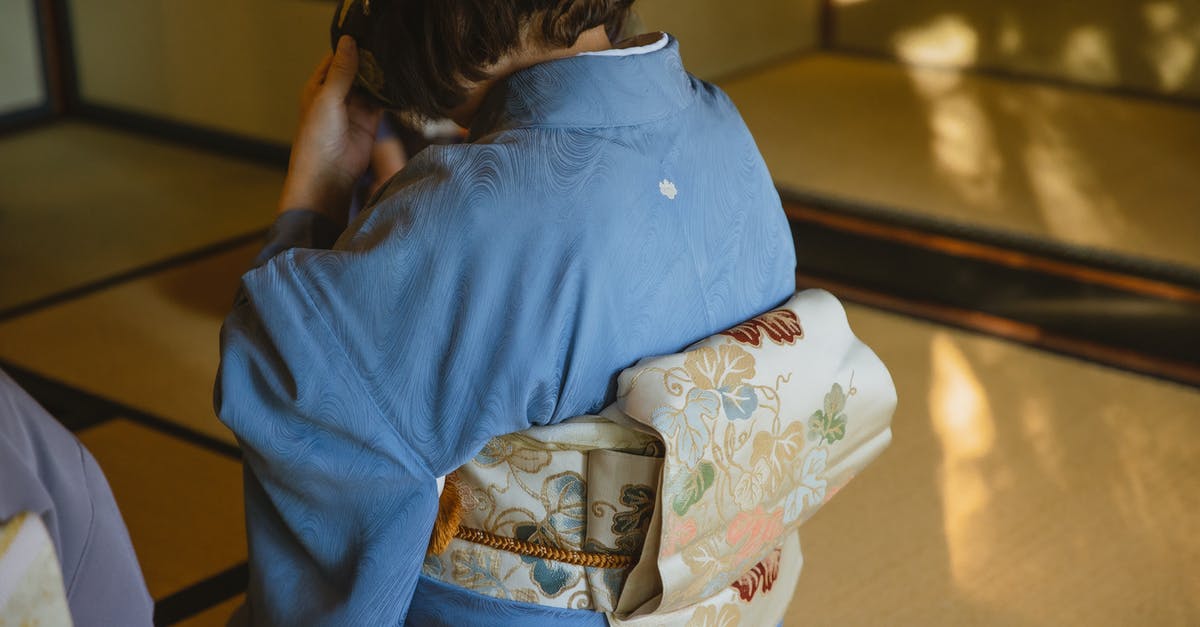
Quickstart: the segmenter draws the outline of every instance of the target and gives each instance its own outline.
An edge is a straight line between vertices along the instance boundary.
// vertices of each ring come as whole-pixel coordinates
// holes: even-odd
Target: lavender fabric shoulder
[[[386,186],[331,250],[289,247],[244,276],[241,295],[224,326],[216,410],[245,449],[247,514],[251,566],[250,609],[257,624],[401,624],[411,615],[457,625],[522,624],[596,624],[596,612],[559,610],[461,592],[461,603],[450,602],[458,592],[418,577],[438,501],[434,480],[470,460],[493,437],[599,410],[614,399],[618,372],[646,356],[670,353],[782,303],[794,290],[794,254],[790,232],[768,172],[736,109],[721,91],[684,73],[674,39],[663,50],[627,57],[576,57],[538,65],[512,76],[490,94],[466,144],[427,148]]]
[[[0,523],[11,521],[23,513],[40,516],[55,549],[73,622],[77,625],[151,625],[154,603],[148,592],[123,520],[101,467],[81,443],[6,374],[0,370]]]

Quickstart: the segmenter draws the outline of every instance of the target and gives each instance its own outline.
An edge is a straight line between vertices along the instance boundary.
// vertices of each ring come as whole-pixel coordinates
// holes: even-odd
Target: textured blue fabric
[[[285,211],[278,215],[266,236],[266,243],[253,262],[253,267],[258,267],[281,252],[293,247],[314,248],[330,248],[342,233],[336,223],[324,213],[303,209]]]
[[[426,576],[420,576],[408,617],[407,624],[414,627],[502,627],[533,625],[584,627],[607,627],[608,623],[603,614],[598,612],[551,608],[541,605],[512,601],[502,601],[448,584]]]
[[[659,52],[623,57],[580,56],[538,65],[514,75],[491,91],[467,144],[430,147],[415,157],[329,251],[291,247],[245,275],[241,294],[223,329],[216,409],[245,450],[245,476],[251,568],[250,609],[256,624],[393,625],[403,623],[411,605],[415,616],[447,611],[452,593],[413,597],[437,502],[434,477],[448,473],[475,455],[489,438],[599,410],[613,400],[616,374],[642,357],[670,352],[775,306],[794,291],[794,250],[777,193],[752,139],[730,101],[716,88],[684,73],[675,41]],[[558,610],[537,621],[534,610],[464,592],[461,624],[488,624],[506,612],[523,611],[522,624],[570,624]],[[598,614],[579,610],[579,624],[593,624]]]

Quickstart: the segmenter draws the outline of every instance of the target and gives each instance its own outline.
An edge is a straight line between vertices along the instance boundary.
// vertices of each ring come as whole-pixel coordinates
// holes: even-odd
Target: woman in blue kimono
[[[394,2],[346,0],[335,23],[360,41],[344,36],[310,81],[276,221],[256,267],[247,273],[223,331],[215,407],[245,452],[245,491],[251,571],[248,606],[255,624],[396,625],[605,625],[604,615],[589,610],[565,610],[483,596],[423,577],[420,570],[438,507],[438,479],[472,458],[493,437],[597,411],[613,400],[616,374],[642,357],[669,353],[771,308],[794,293],[794,255],[790,233],[770,176],[735,107],[720,90],[685,73],[676,40],[659,32],[613,46],[608,39],[630,4],[620,0],[411,0]],[[344,215],[352,185],[367,166],[379,113],[371,100],[429,117],[448,116],[471,131],[467,143],[426,148],[376,194],[371,205],[347,227]]]

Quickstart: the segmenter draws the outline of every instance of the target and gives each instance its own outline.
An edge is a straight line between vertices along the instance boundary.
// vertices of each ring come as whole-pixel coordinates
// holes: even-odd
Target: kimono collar
[[[476,115],[470,134],[472,140],[496,132],[525,126],[591,128],[634,125],[668,117],[687,107],[694,97],[694,87],[682,64],[676,38],[670,37],[668,43],[660,49],[644,53],[619,56],[601,55],[580,55],[537,64],[517,72],[494,85]]]

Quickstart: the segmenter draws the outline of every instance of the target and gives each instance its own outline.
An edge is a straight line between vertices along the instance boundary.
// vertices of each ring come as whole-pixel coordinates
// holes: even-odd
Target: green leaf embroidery
[[[696,471],[692,472],[683,482],[683,484],[672,499],[672,508],[678,515],[683,516],[695,503],[699,502],[705,492],[712,486],[715,476],[715,468],[710,462],[702,462]]]
[[[843,411],[845,404],[846,396],[840,384],[835,383],[824,398],[824,408],[814,412],[809,420],[809,439],[813,441],[825,440],[830,445],[845,438],[848,418]]]

